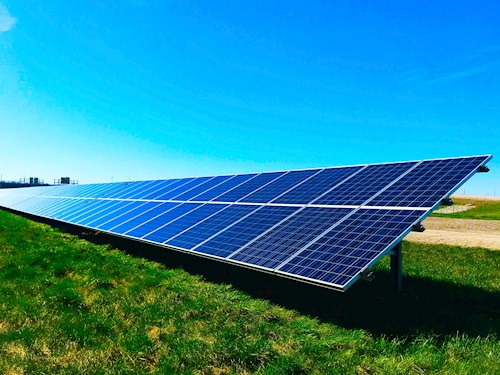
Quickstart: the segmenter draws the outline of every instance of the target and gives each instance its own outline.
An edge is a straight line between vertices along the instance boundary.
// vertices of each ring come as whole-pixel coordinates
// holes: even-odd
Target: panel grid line
[[[190,250],[194,250],[199,247],[203,245],[223,232],[229,229],[246,218],[258,211],[262,209],[265,206],[260,206],[254,211],[253,211],[242,217],[225,228],[219,231],[205,240],[201,242],[197,245]]]
[[[195,212],[204,206],[205,205],[198,205],[191,210],[190,210],[180,215],[160,226],[155,228],[149,232],[144,235],[140,237],[141,239],[147,237],[153,233],[160,230],[170,224],[193,212]]]
[[[0,190],[0,207],[119,236],[281,276],[344,291],[360,278],[360,274],[371,267],[411,230],[413,225],[424,218],[491,159],[491,155],[474,156],[310,169],[145,181],[135,181],[11,189]]]
[[[164,244],[178,237],[188,231],[207,220],[229,208],[230,207],[232,206],[228,205],[227,206],[223,208],[219,211],[217,211],[210,215],[206,217],[200,221],[187,228],[175,235],[169,238],[162,242]]]
[[[310,246],[322,238],[339,225],[359,210],[359,207],[348,214],[342,219],[334,224],[330,228],[314,239],[287,259],[287,260],[283,261],[280,265],[276,267],[276,271],[280,269],[299,255],[303,252]],[[366,200],[360,207],[367,203],[375,197],[380,194],[401,179],[406,175],[412,170],[422,163],[422,162],[416,164],[407,171],[401,175],[395,180],[373,196]]]

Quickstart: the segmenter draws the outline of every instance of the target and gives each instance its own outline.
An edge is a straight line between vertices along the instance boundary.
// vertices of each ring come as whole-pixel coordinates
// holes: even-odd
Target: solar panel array
[[[264,271],[344,291],[406,235],[409,231],[489,160],[491,155],[467,157],[276,172],[132,182],[23,188],[0,190],[0,205],[9,209],[113,234]]]

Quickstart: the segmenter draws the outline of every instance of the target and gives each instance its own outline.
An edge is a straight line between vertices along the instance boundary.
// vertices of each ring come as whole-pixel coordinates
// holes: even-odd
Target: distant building
[[[59,179],[55,179],[54,181],[54,185],[74,185],[78,184],[78,180],[71,180],[70,177],[62,177]]]
[[[49,186],[49,184],[44,183],[44,180],[40,179],[37,177],[30,177],[28,178],[22,178],[21,177],[19,181],[0,181],[0,189],[5,188],[19,188],[23,187],[42,186]]]

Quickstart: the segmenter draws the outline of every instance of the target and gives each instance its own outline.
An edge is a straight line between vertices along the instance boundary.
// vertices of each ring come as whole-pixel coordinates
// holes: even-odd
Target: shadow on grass
[[[345,293],[338,292],[256,271],[232,265],[102,233],[92,231],[50,220],[24,215],[31,219],[44,222],[97,244],[107,244],[133,255],[160,262],[171,268],[181,268],[193,274],[202,275],[207,281],[230,284],[254,297],[266,299],[276,304],[346,328],[362,328],[377,336],[382,335],[397,337],[412,337],[424,333],[443,335],[465,334],[473,337],[494,334],[500,337],[500,295],[474,287],[403,275],[403,292],[397,294],[393,289],[393,281],[389,272],[375,272],[375,278],[372,282],[358,281]]]

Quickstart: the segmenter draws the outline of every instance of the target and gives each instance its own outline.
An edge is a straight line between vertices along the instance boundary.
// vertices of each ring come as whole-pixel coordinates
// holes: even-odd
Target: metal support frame
[[[417,232],[423,232],[425,231],[425,227],[420,223],[422,222],[419,222],[415,224],[412,227],[412,231]]]
[[[394,287],[396,292],[401,292],[402,288],[402,243],[400,242],[394,246],[390,253],[390,271],[395,284],[394,283]]]
[[[450,206],[454,204],[453,200],[449,197],[446,197],[448,198],[444,198],[441,202],[441,205],[448,206]]]

